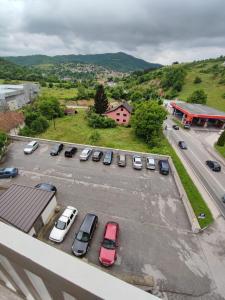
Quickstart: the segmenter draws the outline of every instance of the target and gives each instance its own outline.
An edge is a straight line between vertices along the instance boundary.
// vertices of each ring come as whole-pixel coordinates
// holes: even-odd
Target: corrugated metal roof
[[[32,227],[34,223],[54,196],[54,192],[45,191],[43,190],[31,187],[13,184],[2,194],[0,196],[0,218],[10,224],[27,233],[29,232]]]

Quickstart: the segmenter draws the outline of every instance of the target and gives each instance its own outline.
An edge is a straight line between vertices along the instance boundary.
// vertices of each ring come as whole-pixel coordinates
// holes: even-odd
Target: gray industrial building
[[[23,83],[25,84],[14,85],[4,84],[0,85],[0,111],[9,111],[7,110],[13,111],[19,109],[25,105],[33,101],[37,95],[39,91],[39,84],[31,83]]]

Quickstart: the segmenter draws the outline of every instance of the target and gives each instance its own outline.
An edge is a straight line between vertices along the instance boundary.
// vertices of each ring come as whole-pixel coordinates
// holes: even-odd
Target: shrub
[[[202,79],[198,76],[196,76],[193,82],[194,84],[198,84],[202,82]]]
[[[205,104],[206,104],[207,98],[207,94],[203,91],[205,90],[197,90],[195,91],[189,96],[188,101],[190,103]]]
[[[98,131],[94,131],[89,137],[89,142],[92,143],[90,144],[95,143],[99,141],[101,137],[99,132]]]
[[[225,144],[225,130],[224,130],[218,139],[217,144],[219,146],[223,147]]]
[[[93,128],[113,128],[117,126],[116,122],[112,119],[105,116],[99,115],[95,113],[91,112],[87,118],[88,120],[88,125]]]
[[[7,144],[7,136],[4,132],[0,132],[0,155],[3,153],[5,145]]]

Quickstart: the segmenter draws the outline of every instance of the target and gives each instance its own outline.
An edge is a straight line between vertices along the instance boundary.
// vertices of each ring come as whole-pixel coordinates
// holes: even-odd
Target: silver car
[[[87,148],[83,149],[83,150],[80,155],[80,159],[81,161],[85,161],[88,160],[92,152],[92,149],[90,148]]]
[[[32,141],[26,145],[24,149],[24,154],[30,154],[36,150],[39,146],[38,142],[36,141]]]
[[[133,168],[136,169],[141,170],[143,166],[142,164],[142,160],[140,156],[136,155],[134,155],[133,158]]]
[[[155,159],[150,157],[146,157],[146,168],[150,170],[155,170],[156,168],[156,166]]]

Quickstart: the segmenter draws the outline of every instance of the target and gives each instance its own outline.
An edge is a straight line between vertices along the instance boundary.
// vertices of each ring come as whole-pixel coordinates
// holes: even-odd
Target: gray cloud
[[[0,0],[0,55],[22,55],[40,53],[52,55],[74,53],[95,53],[123,51],[151,61],[157,61],[163,63],[170,63],[175,60],[183,61],[217,56],[225,53],[225,0],[191,0],[187,1],[177,0],[88,0],[25,0]]]

